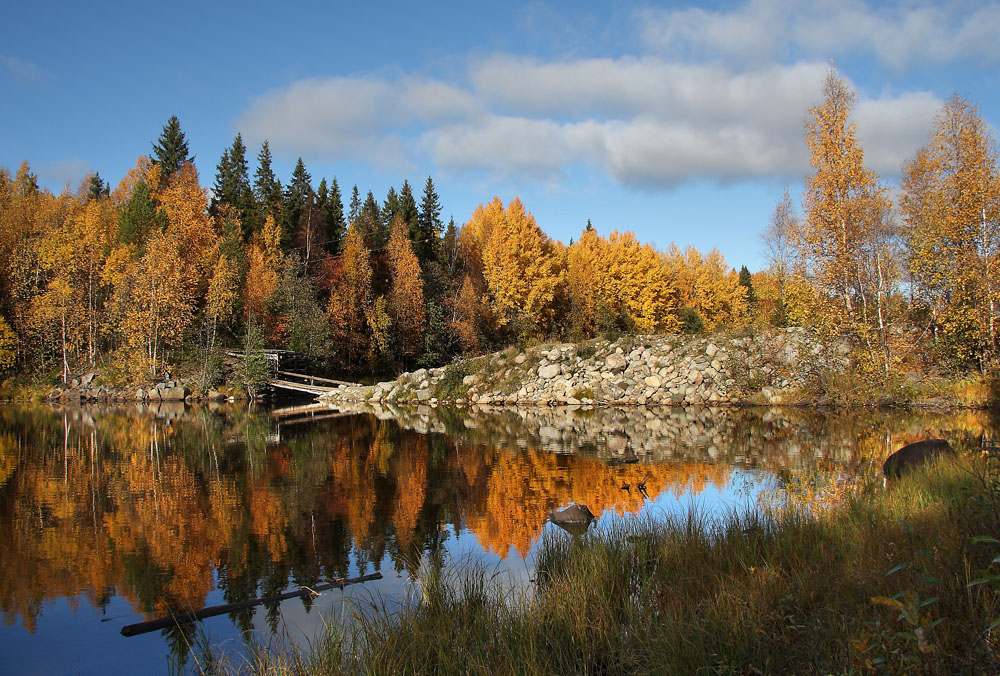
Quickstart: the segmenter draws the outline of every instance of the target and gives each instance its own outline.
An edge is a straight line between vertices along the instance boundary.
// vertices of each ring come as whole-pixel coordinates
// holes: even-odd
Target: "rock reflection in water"
[[[593,512],[635,513],[646,501],[641,491],[622,489],[643,482],[650,497],[725,488],[735,467],[777,471],[837,469],[871,457],[878,461],[893,448],[926,435],[981,434],[986,422],[977,414],[823,414],[801,410],[685,409],[476,409],[412,408],[312,409],[309,414],[223,406],[189,408],[179,403],[111,409],[0,408],[0,610],[7,625],[19,623],[32,632],[46,601],[81,597],[100,609],[117,595],[145,616],[163,615],[173,608],[200,608],[214,589],[222,597],[212,602],[234,602],[322,579],[370,572],[388,564],[413,575],[421,560],[414,552],[438,551],[458,532],[469,531],[483,549],[505,557],[512,547],[523,557],[539,538],[548,514],[571,503],[587,504]],[[253,611],[234,615],[236,626],[250,628]],[[277,623],[277,608],[270,609],[269,621]],[[612,462],[635,456],[637,463]]]

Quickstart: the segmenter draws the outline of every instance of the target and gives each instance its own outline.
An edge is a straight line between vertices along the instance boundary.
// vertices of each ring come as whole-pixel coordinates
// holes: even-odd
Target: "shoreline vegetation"
[[[226,367],[228,349],[258,356],[263,347],[294,350],[308,357],[317,373],[346,378],[444,368],[451,379],[455,361],[515,348],[528,359],[546,341],[582,345],[601,336],[634,336],[636,340],[675,341],[674,336],[762,335],[790,329],[808,332],[821,348],[798,362],[827,371],[808,388],[777,386],[778,395],[760,374],[730,372],[738,398],[758,380],[761,386],[743,403],[776,403],[797,391],[804,401],[839,403],[908,400],[892,388],[952,374],[967,383],[981,377],[988,388],[1000,362],[1000,290],[995,273],[1000,263],[1000,170],[995,142],[975,105],[956,97],[945,102],[928,131],[928,144],[901,168],[902,182],[894,193],[868,168],[850,120],[854,94],[832,66],[823,84],[823,100],[807,111],[805,138],[813,166],[798,208],[786,190],[767,223],[744,225],[761,229],[767,268],[754,272],[727,262],[717,249],[705,252],[671,243],[661,251],[615,224],[586,224],[568,244],[551,238],[520,199],[494,197],[476,208],[465,223],[442,222],[443,207],[431,176],[418,196],[406,179],[383,199],[325,178],[315,184],[300,157],[285,185],[274,174],[269,144],[263,141],[252,176],[247,147],[239,133],[220,156],[211,193],[203,184],[177,117],[170,117],[150,149],[115,187],[95,173],[57,194],[42,187],[26,161],[15,171],[0,167],[0,329],[0,380],[17,393],[40,388],[80,391],[72,382],[99,371],[104,387],[135,386],[135,390],[98,393],[96,399],[134,399],[140,385],[149,399],[201,396],[254,393],[266,378],[266,362],[259,358]],[[659,396],[677,404],[729,398],[733,391],[691,392],[678,380]],[[506,386],[474,396],[532,399],[533,392],[507,392]],[[582,401],[604,384],[591,380],[564,398]],[[632,400],[627,392],[606,391],[603,402]],[[654,363],[645,379],[671,379]],[[428,397],[456,401],[468,373],[450,395]],[[633,398],[656,398],[656,387]]]
[[[996,408],[1000,403],[1000,383],[995,376],[951,373],[939,368],[928,372],[909,371],[875,382],[858,375],[846,340],[825,341],[814,331],[792,327],[734,334],[686,335],[626,335],[611,339],[598,338],[578,343],[544,343],[521,349],[514,347],[470,358],[457,358],[448,366],[404,372],[397,377],[367,385],[341,386],[318,400],[332,405],[361,403],[406,406],[434,405],[495,407],[506,406],[766,406],[927,408],[941,410]],[[175,367],[177,374],[159,382],[124,382],[99,367],[72,374],[65,384],[55,377],[20,376],[0,383],[0,402],[47,402],[61,405],[223,401],[249,398],[240,371],[242,364],[230,358],[223,363],[223,382],[205,387],[192,364]]]
[[[530,589],[509,588],[486,568],[451,564],[429,554],[418,581],[420,595],[399,608],[382,607],[349,620],[334,618],[308,649],[252,645],[248,658],[203,655],[197,660],[204,673],[342,674],[369,673],[595,674],[600,673],[732,674],[805,673],[828,674],[991,674],[1000,669],[1000,647],[994,630],[1000,620],[999,574],[994,558],[1000,549],[1000,481],[996,457],[982,454],[977,444],[959,444],[959,458],[920,469],[882,490],[880,478],[866,475],[847,484],[811,485],[807,491],[775,493],[770,500],[715,520],[696,510],[665,520],[634,518],[582,536],[545,536]]]

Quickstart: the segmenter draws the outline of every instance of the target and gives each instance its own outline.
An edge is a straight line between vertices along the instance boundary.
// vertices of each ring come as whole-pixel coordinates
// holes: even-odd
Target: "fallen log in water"
[[[278,602],[292,598],[305,596],[334,588],[342,588],[347,585],[366,582],[383,578],[381,574],[377,572],[353,578],[339,578],[329,583],[318,585],[312,588],[303,587],[297,590],[275,595],[233,603],[209,607],[194,611],[183,611],[167,617],[146,621],[125,626],[121,630],[121,634],[127,637],[138,635],[184,623],[188,623],[223,614],[252,607],[263,604]]]

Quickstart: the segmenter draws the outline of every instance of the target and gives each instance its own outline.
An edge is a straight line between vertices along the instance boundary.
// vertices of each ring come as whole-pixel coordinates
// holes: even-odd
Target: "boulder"
[[[623,369],[627,365],[627,361],[623,355],[616,353],[612,353],[605,359],[605,366],[608,371],[617,371]]]
[[[539,378],[544,379],[550,379],[560,374],[561,370],[560,365],[556,364],[548,364],[550,365],[543,366],[539,368],[538,373]]]
[[[581,505],[575,504],[557,512],[555,511],[550,514],[549,520],[553,523],[574,535],[580,535],[584,533],[595,518],[595,516],[586,505]]]
[[[941,456],[954,456],[955,452],[946,439],[929,439],[905,445],[888,457],[883,464],[883,472],[886,478],[898,478],[906,471],[915,467],[932,461]]]
[[[166,387],[159,391],[159,398],[165,401],[180,401],[184,400],[187,393],[186,389],[184,387],[177,386],[173,387]]]

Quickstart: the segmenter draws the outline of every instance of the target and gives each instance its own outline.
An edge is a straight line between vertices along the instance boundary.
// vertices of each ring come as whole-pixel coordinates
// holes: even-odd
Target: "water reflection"
[[[636,513],[648,501],[636,487],[643,479],[650,498],[725,489],[737,467],[767,472],[837,470],[880,459],[902,443],[929,435],[975,439],[988,429],[989,421],[977,411],[954,414],[859,412],[828,414],[807,410],[747,409],[454,410],[441,408],[254,409],[163,404],[157,408],[74,409],[0,407],[0,609],[5,624],[36,630],[44,605],[60,598],[88,604],[102,613],[114,599],[124,599],[134,611],[152,618],[176,608],[199,609],[213,593],[220,602],[235,602],[330,578],[367,573],[387,565],[414,575],[424,552],[436,552],[459,534],[470,533],[483,551],[504,557],[513,550],[523,558],[538,540],[548,514],[573,502],[586,504],[594,512]],[[237,628],[253,627],[252,609],[230,616]],[[266,617],[274,630],[279,618],[277,606],[269,608]]]

